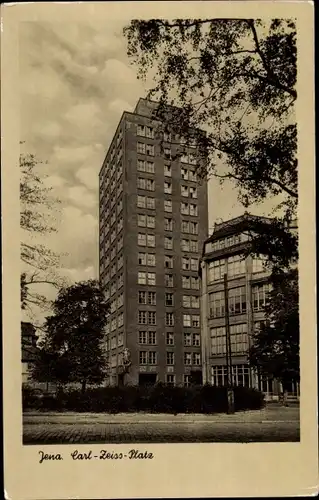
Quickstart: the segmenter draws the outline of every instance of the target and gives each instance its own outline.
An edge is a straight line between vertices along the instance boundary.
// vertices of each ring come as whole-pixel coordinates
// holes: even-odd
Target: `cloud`
[[[71,202],[81,207],[90,208],[94,207],[96,204],[96,197],[85,188],[86,187],[80,186],[74,186],[68,188],[68,197]]]
[[[78,170],[75,175],[80,181],[83,184],[88,188],[97,192],[98,186],[98,177],[97,172],[96,172],[90,167],[86,167]]]

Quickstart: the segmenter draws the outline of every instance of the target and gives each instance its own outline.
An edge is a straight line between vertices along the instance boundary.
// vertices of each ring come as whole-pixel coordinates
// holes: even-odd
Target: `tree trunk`
[[[82,382],[81,393],[84,394],[86,390],[86,380],[83,380]]]

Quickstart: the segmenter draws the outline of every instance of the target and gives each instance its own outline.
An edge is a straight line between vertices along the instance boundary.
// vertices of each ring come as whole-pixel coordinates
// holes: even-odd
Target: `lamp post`
[[[228,292],[228,285],[227,272],[224,275],[224,291],[225,313],[225,321],[226,343],[226,354],[227,376],[227,398],[228,404],[227,413],[234,413],[234,392],[233,388],[232,365],[231,340],[230,334],[229,315]]]

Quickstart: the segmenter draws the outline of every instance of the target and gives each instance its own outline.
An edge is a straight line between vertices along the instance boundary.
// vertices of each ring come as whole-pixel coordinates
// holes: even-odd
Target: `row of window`
[[[244,364],[232,365],[232,381],[235,386],[241,386],[250,387],[249,366]],[[219,386],[225,386],[227,383],[227,366],[213,366],[211,369],[211,377],[212,385]]]
[[[242,275],[246,273],[246,265],[247,259],[242,255],[234,255],[226,258],[215,260],[209,263],[208,270],[208,281],[210,282],[217,281],[223,279],[225,272],[229,278],[237,276]],[[253,258],[252,263],[252,272],[254,273],[263,272],[265,269],[265,264],[266,260],[260,257],[258,258]]]
[[[110,287],[106,288],[104,292],[105,298],[107,300],[117,292],[118,289],[119,291],[122,287],[124,283],[124,277],[122,272],[111,284]]]
[[[146,345],[157,345],[157,338],[156,331],[138,331],[138,338],[139,344]],[[196,347],[200,346],[200,333],[184,333],[184,346],[191,347],[191,346]],[[174,334],[173,332],[166,332],[166,345],[173,346],[175,345]]]
[[[158,362],[158,353],[155,351],[139,351],[139,365],[156,365]],[[190,352],[184,352],[184,365],[201,365],[201,357],[200,353]],[[166,351],[166,364],[170,366],[175,365],[175,353],[171,351]]]
[[[147,272],[139,271],[138,273],[138,277],[137,281],[139,285],[145,285],[156,286],[156,274],[151,272]],[[182,288],[187,289],[191,289],[198,290],[200,287],[199,277],[186,276],[182,276]],[[171,274],[165,274],[165,287],[174,287],[174,276]]]
[[[151,191],[155,191],[155,181],[156,180],[142,177],[137,177],[137,188],[143,190]],[[197,187],[181,185],[181,195],[184,197],[197,199]],[[173,194],[172,185],[172,181],[164,181],[164,194]]]
[[[138,246],[148,247],[153,248],[156,246],[156,238],[154,234],[146,233],[138,233]],[[198,252],[198,241],[186,239],[181,239],[181,250],[185,252]],[[168,250],[173,250],[173,237],[169,236],[164,236],[164,248]]]
[[[229,289],[228,294],[228,298],[229,314],[241,314],[246,313],[247,307],[246,286]],[[253,285],[252,288],[252,306],[254,311],[258,311],[263,310],[266,304],[270,287],[268,283]],[[223,317],[225,314],[225,303],[224,290],[219,292],[214,292],[209,294],[209,304],[210,316],[214,318],[219,317]]]
[[[143,291],[138,291],[138,303],[144,305],[156,305],[156,292],[148,291],[149,292]],[[198,309],[200,307],[199,300],[201,299],[197,296],[189,295],[182,295],[182,303],[183,307],[188,308]],[[174,293],[165,293],[165,306],[169,307],[174,305]]]
[[[137,208],[144,208],[154,210],[155,208],[155,198],[139,195],[137,197]],[[198,209],[197,205],[190,203],[186,203],[182,202],[180,208],[181,214],[185,215],[196,216],[198,215]],[[172,213],[172,200],[164,200],[164,211]]]
[[[103,206],[103,208],[101,211],[101,217],[103,214],[103,222],[108,220],[108,219],[110,215],[110,207]],[[115,214],[118,216],[120,215],[123,209],[123,199],[121,198],[122,199],[118,200],[116,208],[116,212],[113,212],[114,216]],[[101,205],[103,205],[103,201],[101,198]],[[103,224],[102,223],[101,229],[103,228]]]
[[[149,174],[155,174],[155,163],[152,161],[137,159],[137,172],[145,172]],[[196,171],[184,168],[181,168],[181,176],[183,180],[197,182],[197,176]],[[170,164],[164,164],[164,177],[172,177],[172,168]]]
[[[156,254],[140,252],[138,254],[138,264],[143,266],[147,266],[154,267],[156,264]],[[182,257],[182,269],[185,270],[198,271],[198,259],[194,258]],[[164,268],[173,268],[174,260],[173,256],[164,255]]]
[[[219,250],[230,247],[249,240],[249,235],[246,233],[241,233],[235,235],[220,239],[213,242],[210,242],[206,243],[205,250],[208,253],[214,251]]]
[[[142,214],[137,214],[137,223],[138,227],[155,228],[155,216],[153,216]],[[198,223],[191,221],[181,221],[181,232],[186,233],[194,234],[198,234]],[[164,231],[173,231],[173,219],[169,218],[164,218]]]
[[[156,311],[148,311],[138,310],[138,324],[147,325],[156,325]],[[193,327],[198,328],[200,325],[200,316],[198,315],[183,314],[183,327]],[[165,326],[174,326],[174,312],[165,312]]]

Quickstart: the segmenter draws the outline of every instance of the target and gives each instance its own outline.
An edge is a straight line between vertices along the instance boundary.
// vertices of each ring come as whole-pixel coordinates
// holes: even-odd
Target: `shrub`
[[[79,389],[72,389],[68,391],[59,393],[55,396],[43,396],[40,401],[29,393],[24,393],[23,409],[38,407],[43,410],[54,411],[59,411],[63,410],[81,412],[103,412],[108,413],[131,412],[174,413],[218,413],[227,411],[227,391],[225,387],[216,387],[211,385],[186,387],[172,387],[160,383],[153,386],[147,387],[132,386],[89,388],[83,395]],[[263,407],[264,401],[264,395],[256,390],[243,387],[234,388],[235,410],[259,409]]]

